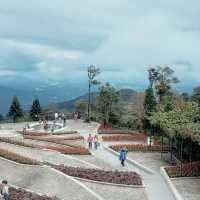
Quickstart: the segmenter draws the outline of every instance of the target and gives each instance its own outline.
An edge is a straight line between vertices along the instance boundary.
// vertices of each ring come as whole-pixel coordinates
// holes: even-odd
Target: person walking
[[[121,165],[124,167],[125,166],[125,162],[127,155],[128,151],[126,147],[124,147],[120,149],[119,160],[121,161]]]
[[[94,141],[94,146],[96,150],[98,149],[99,141],[98,140],[98,136],[96,134],[94,137],[93,143]]]
[[[98,145],[101,149],[103,139],[102,136],[103,135],[98,134]]]
[[[87,138],[89,150],[92,150],[92,146],[93,138],[91,134],[89,134],[88,139]]]
[[[7,180],[3,180],[0,188],[0,192],[3,200],[10,200],[9,189],[8,183]]]

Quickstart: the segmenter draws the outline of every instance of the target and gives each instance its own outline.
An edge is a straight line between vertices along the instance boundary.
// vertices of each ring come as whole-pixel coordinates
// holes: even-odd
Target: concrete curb
[[[153,175],[151,174],[155,174],[156,173],[152,170],[148,168],[147,168],[144,166],[133,160],[129,158],[128,158],[125,160],[131,164],[135,165],[136,166],[147,173]],[[118,152],[115,151],[108,147],[104,147],[106,150],[115,155],[118,156]]]
[[[132,185],[118,184],[105,182],[97,181],[86,179],[81,178],[77,177],[72,177],[78,180],[86,182],[99,184],[104,185],[113,186],[117,187],[130,188],[145,188],[145,186],[143,185],[139,186],[141,185]]]
[[[105,199],[96,193],[88,187],[79,181],[74,178],[63,173],[55,169],[45,165],[44,167],[48,168],[50,170],[56,172],[56,173],[61,175],[68,179],[69,179],[74,182],[80,186],[84,189],[94,197],[99,200],[105,200]]]
[[[160,170],[161,175],[163,176],[166,183],[171,191],[173,195],[176,200],[184,200],[174,185],[170,179],[166,171],[165,172],[165,167],[161,167]]]

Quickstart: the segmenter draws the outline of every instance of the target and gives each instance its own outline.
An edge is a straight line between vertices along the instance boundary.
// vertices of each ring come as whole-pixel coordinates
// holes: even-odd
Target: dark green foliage
[[[144,104],[145,114],[149,116],[154,110],[155,112],[156,106],[156,99],[153,92],[153,89],[149,87],[150,88],[146,89],[145,94]]]
[[[98,98],[97,99],[97,109],[99,113],[101,116],[102,120],[106,120],[106,122],[109,122],[116,123],[116,119],[118,118],[119,119],[120,117],[118,111],[119,111],[119,107],[120,95],[118,91],[108,83],[106,83],[106,85],[101,87],[100,93]]]
[[[4,118],[3,115],[0,114],[0,120],[1,122]]]
[[[31,107],[30,114],[31,119],[35,121],[39,120],[40,116],[42,112],[42,107],[41,109],[40,103],[38,98],[35,99],[35,101],[34,99]]]
[[[192,100],[198,103],[199,106],[200,104],[200,86],[197,87],[193,89]]]
[[[18,99],[17,96],[14,96],[9,110],[8,115],[8,116],[12,118],[15,123],[17,119],[21,117],[23,117],[23,111],[20,104]]]

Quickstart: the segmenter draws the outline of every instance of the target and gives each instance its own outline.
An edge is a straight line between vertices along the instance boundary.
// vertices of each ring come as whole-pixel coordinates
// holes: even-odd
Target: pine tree
[[[40,116],[42,112],[42,107],[41,109],[40,103],[38,98],[34,99],[32,104],[30,112],[30,117],[31,115],[32,120],[36,121],[39,120],[39,116]]]
[[[16,122],[17,118],[23,117],[23,111],[20,104],[18,99],[17,96],[14,96],[9,110],[8,115],[10,117],[12,117],[13,121]]]

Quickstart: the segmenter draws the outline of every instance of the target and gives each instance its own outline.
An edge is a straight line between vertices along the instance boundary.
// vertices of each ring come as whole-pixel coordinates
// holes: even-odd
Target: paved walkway
[[[48,167],[38,166],[33,166],[21,165],[10,162],[0,159],[0,180],[7,179],[10,184],[14,185],[31,190],[37,193],[41,193],[47,195],[51,197],[56,196],[62,200],[105,200],[97,197],[91,190],[81,183],[70,177],[66,177],[61,174],[56,172],[57,171],[52,170]]]
[[[132,164],[128,163],[127,162],[125,168],[121,167],[121,166],[117,156],[116,156],[109,152],[104,148],[100,149],[96,151],[94,150],[93,149],[92,154],[99,159],[102,160],[107,163],[115,169],[119,170],[128,171],[134,171],[141,175],[144,183],[146,187],[146,192],[149,200],[162,200],[160,199],[169,200],[174,200],[173,194],[171,192],[164,180],[159,171],[156,172],[152,175]],[[97,130],[98,124],[92,123],[89,126],[89,128],[79,121],[76,125],[72,122],[68,123],[69,127],[71,125],[73,126],[73,130],[76,130],[87,139],[89,133],[93,134],[93,135],[97,133]],[[105,145],[107,144],[106,142]]]

